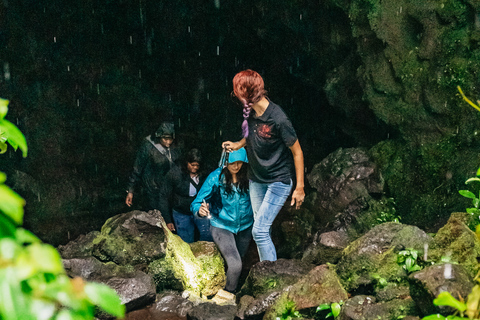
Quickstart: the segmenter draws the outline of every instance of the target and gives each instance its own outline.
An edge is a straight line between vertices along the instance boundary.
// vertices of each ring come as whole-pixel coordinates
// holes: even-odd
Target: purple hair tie
[[[246,104],[248,103],[244,102],[243,114],[244,120],[242,123],[242,133],[244,138],[247,138],[249,134],[248,126],[248,122],[247,119],[248,119],[250,115],[252,103]]]

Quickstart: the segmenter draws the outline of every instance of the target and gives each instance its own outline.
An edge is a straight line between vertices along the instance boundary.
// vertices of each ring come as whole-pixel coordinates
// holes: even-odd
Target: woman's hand
[[[198,215],[202,217],[206,217],[210,215],[209,204],[210,203],[203,202],[199,210]]]
[[[132,206],[133,200],[133,193],[131,192],[130,191],[127,195],[125,203],[128,205],[126,206],[130,206],[128,207]]]
[[[226,148],[228,152],[234,151],[239,149],[245,146],[246,142],[245,138],[243,138],[243,139],[237,142],[226,141],[222,143],[222,148]]]
[[[295,209],[299,209],[303,202],[305,197],[304,189],[302,188],[296,188],[293,193],[292,195],[291,206],[295,205]]]
[[[167,227],[170,231],[174,232],[172,231],[175,231],[175,228],[174,223],[167,223]]]

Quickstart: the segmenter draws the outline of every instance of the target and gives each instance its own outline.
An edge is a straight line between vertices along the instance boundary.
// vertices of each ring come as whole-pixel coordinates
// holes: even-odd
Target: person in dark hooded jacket
[[[141,183],[146,200],[143,210],[160,209],[160,189],[165,180],[166,173],[174,166],[174,162],[179,158],[180,151],[172,146],[175,134],[173,122],[162,122],[158,129],[151,135],[146,137],[143,141],[137,153],[132,173],[131,173],[127,187],[127,191],[126,204],[130,207],[133,203],[133,195],[136,187]],[[169,230],[175,230],[173,223],[168,223]]]
[[[199,241],[213,241],[210,231],[210,220],[195,217],[190,210],[190,205],[195,198],[203,183],[206,177],[202,169],[202,159],[200,151],[193,147],[185,156],[179,165],[174,167],[167,173],[164,184],[162,185],[160,199],[160,210],[164,219],[167,224],[174,222],[177,233],[185,242],[190,243],[194,242],[195,238],[195,232],[198,231]]]

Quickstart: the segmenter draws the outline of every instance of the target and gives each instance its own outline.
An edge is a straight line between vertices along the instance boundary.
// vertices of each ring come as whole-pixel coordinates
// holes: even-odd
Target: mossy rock
[[[480,262],[480,242],[477,236],[466,224],[473,218],[467,213],[453,213],[445,226],[440,229],[435,236],[434,239],[431,250],[429,250],[429,260],[438,261],[442,260],[442,257],[447,258],[454,263],[458,263],[465,267],[471,277],[475,277],[479,270],[478,260]]]
[[[164,229],[160,226],[161,214],[156,209],[149,212],[135,211],[117,215],[108,219],[101,229],[101,233],[92,241],[93,247],[93,255],[102,261],[112,261],[120,265],[131,264],[131,265],[146,264],[165,256],[166,240]]]
[[[336,266],[336,270],[346,290],[351,291],[362,289],[368,291],[368,294],[373,294],[374,286],[378,279],[383,279],[388,282],[401,282],[406,279],[407,273],[397,262],[397,255],[400,250],[411,248],[423,252],[425,244],[429,244],[433,241],[431,237],[415,226],[404,225],[399,223],[390,222],[376,226],[364,235],[349,245],[344,251],[343,256]]]

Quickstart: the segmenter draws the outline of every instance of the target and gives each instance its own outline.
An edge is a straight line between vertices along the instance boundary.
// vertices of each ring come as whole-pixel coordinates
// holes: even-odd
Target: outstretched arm
[[[299,209],[304,200],[305,196],[304,187],[304,161],[303,152],[300,145],[298,139],[290,149],[292,151],[294,162],[296,177],[296,187],[292,195],[291,205],[292,207],[295,203],[296,209]]]
[[[227,151],[234,151],[239,149],[245,146],[246,144],[246,140],[247,139],[243,138],[241,140],[236,142],[226,141],[222,143],[222,148],[227,148]]]

